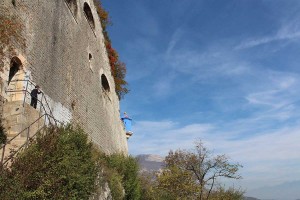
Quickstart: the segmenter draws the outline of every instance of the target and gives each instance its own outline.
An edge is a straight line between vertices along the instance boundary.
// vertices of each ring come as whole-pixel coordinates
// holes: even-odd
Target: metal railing
[[[32,91],[35,87],[36,86],[32,81],[28,80],[14,80],[10,81],[10,83],[17,82],[26,82],[26,85],[24,90],[24,85],[22,89],[9,89],[4,92],[9,93],[22,93],[24,94],[23,101],[22,105],[25,106],[25,102],[26,103],[30,105],[31,98],[30,91]],[[42,93],[42,97],[39,99],[38,97],[37,101],[39,106],[38,107],[40,111],[40,114],[46,114],[51,115],[53,119],[54,119],[53,114],[46,97],[45,96],[43,92]],[[50,119],[49,123],[53,123],[56,125],[57,125],[55,120],[51,120]],[[44,101],[45,103],[42,102]]]
[[[60,122],[54,118],[53,114],[46,97],[45,96],[43,92],[42,93],[42,97],[39,99],[37,99],[39,106],[40,113],[38,118],[27,127],[14,136],[4,143],[5,144],[0,145],[0,150],[1,154],[0,165],[1,168],[9,163],[9,161],[13,159],[20,151],[28,146],[29,141],[33,139],[36,135],[36,134],[49,125],[53,125],[57,126]],[[24,108],[25,107],[25,103],[29,103],[31,99],[30,92],[28,91],[34,89],[36,85],[31,81],[29,80],[13,80],[9,83],[16,82],[26,82],[26,86],[22,85],[22,89],[9,89],[4,92],[9,93],[23,93],[24,95],[22,104]],[[22,136],[25,132],[26,138],[23,144],[18,147],[14,148],[12,147],[8,150],[10,151],[8,156],[5,156],[5,152],[7,151],[7,146],[13,143],[16,139],[21,138],[17,136]],[[34,128],[32,127],[37,124],[37,128],[38,127],[32,135],[30,135],[30,130]],[[40,120],[44,120],[42,126],[40,126]]]
[[[1,145],[0,150],[1,151],[0,167],[2,167],[8,164],[9,161],[13,159],[15,155],[16,155],[23,149],[27,147],[30,141],[31,140],[43,129],[46,127],[47,127],[46,120],[48,118],[52,118],[53,120],[59,122],[51,116],[47,114],[44,114],[41,116],[33,122],[26,128],[24,129],[16,135]],[[5,152],[7,151],[7,146],[11,144],[23,133],[27,134],[26,135],[26,138],[23,144],[16,148],[15,149],[13,148],[8,149],[10,151],[9,155],[5,157]],[[42,119],[45,118],[44,121],[43,126],[39,127],[35,132],[34,134],[30,135],[30,130],[37,122],[39,126],[40,120],[44,120]]]

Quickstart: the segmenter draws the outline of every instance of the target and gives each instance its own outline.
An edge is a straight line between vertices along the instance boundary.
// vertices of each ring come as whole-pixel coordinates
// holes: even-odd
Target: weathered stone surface
[[[67,1],[63,0],[53,0],[49,1],[45,0],[34,1],[30,0],[16,0],[16,6],[12,5],[12,0],[2,0],[1,6],[11,14],[19,17],[25,26],[23,35],[26,40],[26,48],[24,52],[16,47],[17,57],[22,61],[22,69],[20,69],[20,77],[29,78],[35,83],[40,85],[42,90],[47,98],[54,115],[61,120],[66,122],[70,121],[81,125],[89,135],[93,142],[99,146],[105,153],[121,152],[127,153],[127,146],[126,135],[120,120],[119,105],[119,101],[114,91],[114,82],[111,73],[102,33],[102,29],[92,0],[76,0],[78,9],[75,11],[67,5]],[[10,66],[9,59],[12,57],[8,56],[5,60],[4,72],[1,74],[3,89],[8,88],[7,83]],[[83,10],[83,5],[86,1],[89,4],[95,21],[95,29],[90,25]],[[110,86],[110,92],[104,92],[101,83],[101,76],[103,73],[106,77]],[[2,96],[6,97],[9,102],[22,99],[15,97],[9,99],[2,89]],[[6,108],[15,113],[22,112],[16,107]],[[3,111],[3,115],[8,116],[7,111]],[[36,115],[31,112],[30,116]],[[91,60],[89,54],[93,55]],[[24,84],[19,87],[25,87]],[[16,119],[25,120],[20,118]]]

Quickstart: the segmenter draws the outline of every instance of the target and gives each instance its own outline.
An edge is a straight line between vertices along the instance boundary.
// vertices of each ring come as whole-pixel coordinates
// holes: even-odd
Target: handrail
[[[51,118],[55,121],[57,121],[54,117],[47,114],[43,114],[43,115],[38,118],[38,119],[31,123],[28,127],[24,129],[4,144],[0,147],[0,151],[1,149],[2,151],[0,162],[0,166],[2,167],[18,153],[21,149],[27,145],[28,145],[29,140],[36,136],[36,134],[44,128],[46,127],[46,122],[45,124],[46,118]],[[25,142],[6,157],[4,157],[6,148],[6,145],[10,143],[17,138],[17,136],[21,135],[26,129],[27,131],[26,141]],[[40,128],[31,136],[30,135],[30,130],[31,126],[35,124],[37,122],[44,117],[45,115],[45,118],[44,125]],[[3,159],[8,158],[5,160]]]
[[[43,117],[47,115],[46,114],[44,115],[43,115],[33,122],[27,127],[20,132],[4,144],[1,146],[0,151],[2,148],[1,162],[0,162],[2,166],[15,155],[16,152],[20,150],[20,148],[22,148],[25,143],[26,145],[30,137],[29,134],[30,127],[37,122]],[[9,155],[7,160],[4,161],[4,157],[6,148],[6,145],[9,144],[25,131],[26,129],[27,131],[27,133],[26,142],[22,145],[14,152]],[[43,128],[45,125],[44,123],[44,125]]]
[[[5,92],[24,92],[25,94],[23,102],[23,107],[25,102],[26,96],[26,94],[30,94],[30,92],[26,90],[8,90]],[[40,105],[43,109],[45,114],[46,114],[50,115],[47,113],[47,110],[41,100],[37,99],[37,100],[40,104]],[[49,110],[51,116],[53,116],[52,112],[48,103],[47,100],[43,94],[43,96],[46,102],[47,107]],[[49,121],[50,123],[52,122],[50,121]]]
[[[20,132],[8,141],[6,143],[8,144],[9,143],[22,133],[30,127],[35,123],[41,119],[43,117],[47,115],[45,114],[41,116],[39,118],[33,122],[27,127]],[[3,146],[7,145],[5,144],[1,146],[0,149],[0,151],[3,147]]]
[[[25,94],[24,93],[23,105],[23,107],[26,100],[27,93],[30,94],[30,92],[28,90],[28,86],[29,82],[34,88],[36,85],[36,84],[32,82],[32,81],[28,79],[29,80],[21,79],[17,79],[15,80],[11,80],[10,83],[15,82],[27,82],[26,84],[26,88],[22,90],[8,90],[10,89],[5,90],[6,93],[15,92],[24,92]],[[43,92],[42,93],[43,95],[40,101],[38,98],[37,100],[40,104],[40,105],[43,109],[45,114],[46,112],[47,114],[47,110],[45,108],[44,104],[42,102],[43,98],[45,100],[46,104],[47,107],[50,113],[50,115],[54,116],[48,102],[46,97],[45,96]],[[56,122],[57,121],[54,121],[55,125],[57,125]],[[49,122],[51,123],[50,119]]]
[[[50,112],[51,116],[54,116],[51,109],[45,96],[43,92],[43,96],[45,100],[47,106]],[[41,104],[43,105],[42,102]],[[56,121],[55,120],[55,122],[56,122]]]
[[[8,141],[5,142],[5,144],[0,145],[0,150],[2,150],[0,162],[0,167],[2,167],[17,154],[20,150],[26,146],[31,138],[35,137],[36,134],[41,130],[47,126],[46,122],[48,118],[48,123],[52,124],[51,119],[53,120],[55,125],[57,126],[57,122],[61,123],[54,118],[52,111],[44,94],[45,93],[41,93],[43,94],[41,100],[37,99],[40,105],[40,108],[43,108],[44,114],[42,115],[28,126],[13,137]],[[18,136],[25,132],[27,129],[27,135],[26,140],[23,145],[20,146],[11,153],[6,157],[4,158],[6,145],[10,143],[15,140]],[[11,80],[10,83],[13,82],[17,82],[21,81],[26,82],[26,88],[21,90],[5,90],[6,93],[13,92],[24,92],[23,106],[23,108],[26,100],[26,95],[31,93],[28,90],[28,86],[29,82],[34,88],[36,86],[32,81],[28,80]],[[44,118],[45,117],[44,124],[41,128],[37,128],[39,129],[31,136],[30,135],[30,128],[41,119]],[[47,111],[47,110],[42,102],[43,98],[45,100],[46,106],[50,113],[50,115]],[[7,158],[6,160],[3,159]]]
[[[46,125],[42,126],[44,127],[39,128],[35,134],[32,137],[28,138],[27,136],[26,142],[17,149],[12,152],[12,153],[8,155],[6,160],[4,162],[4,157],[5,149],[3,149],[2,156],[0,164],[0,167],[2,167],[6,165],[11,159],[13,159],[14,156],[19,153],[21,149],[24,149],[22,148],[28,145],[28,141],[34,137],[37,133],[43,129]]]

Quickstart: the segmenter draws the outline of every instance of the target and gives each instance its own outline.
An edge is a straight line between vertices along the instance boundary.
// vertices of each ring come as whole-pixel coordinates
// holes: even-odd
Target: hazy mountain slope
[[[142,154],[135,157],[138,159],[139,164],[141,168],[141,171],[156,171],[162,168],[164,161],[163,163],[164,158],[158,155],[148,154]]]
[[[253,197],[244,197],[244,200],[261,200]]]
[[[254,196],[263,199],[267,199],[286,200],[293,200],[300,199],[300,181],[295,181],[291,182],[288,182],[278,185],[267,187],[258,188],[253,190],[248,191],[247,194],[248,195]]]

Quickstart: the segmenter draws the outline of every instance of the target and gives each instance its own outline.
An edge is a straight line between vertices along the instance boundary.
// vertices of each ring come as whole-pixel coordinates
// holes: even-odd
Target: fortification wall
[[[107,153],[118,152],[120,151],[127,152],[127,144],[125,132],[120,118],[118,97],[115,93],[113,77],[111,75],[109,63],[104,43],[101,25],[92,0],[14,0],[0,0],[3,1],[0,6],[13,15],[19,16],[24,25],[24,37],[26,40],[26,47],[24,52],[16,46],[17,57],[22,61],[22,69],[25,78],[33,80],[36,84],[40,85],[42,90],[45,94],[53,111],[54,116],[60,120],[66,122],[74,122],[81,125],[90,136],[93,142]],[[4,64],[4,70],[1,75],[5,82],[8,80],[7,74],[10,68],[10,58],[6,56]],[[94,26],[90,16],[85,15],[84,6],[89,5],[94,21]],[[109,85],[109,89],[105,83],[105,76]]]

